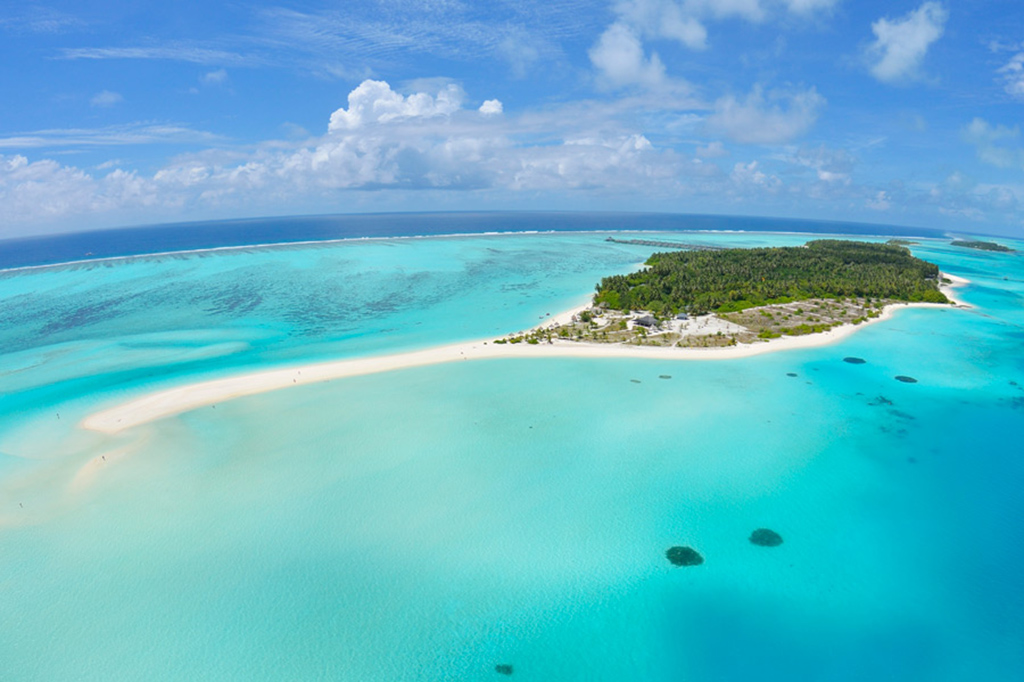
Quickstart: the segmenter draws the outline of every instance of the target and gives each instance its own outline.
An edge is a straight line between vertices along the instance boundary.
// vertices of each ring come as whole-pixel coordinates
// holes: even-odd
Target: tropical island
[[[1007,253],[1014,252],[1014,249],[998,243],[986,241],[974,240],[953,240],[950,245],[965,248],[988,251]]]
[[[829,343],[845,336],[862,323],[884,319],[896,304],[935,306],[960,304],[944,293],[968,280],[940,273],[937,266],[913,257],[904,246],[820,239],[801,247],[688,251],[653,254],[644,268],[631,274],[603,278],[590,302],[570,310],[544,317],[540,325],[526,332],[387,355],[351,358],[227,377],[162,390],[90,415],[81,422],[85,429],[112,434],[158,419],[248,395],[336,379],[442,363],[501,358],[558,357],[618,358],[637,357],[684,360],[727,359]],[[89,472],[107,463],[96,458],[84,468]]]
[[[886,306],[898,303],[951,304],[939,286],[943,284],[938,266],[915,257],[902,245],[839,240],[814,240],[801,247],[677,251],[653,254],[642,269],[629,274],[606,277],[597,285],[592,305],[576,313],[570,321],[543,326],[526,333],[498,339],[494,343],[537,343],[559,340],[582,342],[681,347],[719,347],[824,332],[845,324],[856,325],[880,317]]]

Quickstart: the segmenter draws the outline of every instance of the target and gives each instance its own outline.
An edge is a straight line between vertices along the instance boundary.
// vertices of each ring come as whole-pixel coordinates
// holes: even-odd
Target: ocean
[[[160,389],[260,369],[404,351],[515,332],[584,301],[602,276],[631,271],[657,248],[606,241],[624,229],[643,229],[643,239],[732,246],[791,245],[828,234],[908,234],[895,228],[731,219],[564,214],[436,215],[258,221],[131,230],[0,243],[0,437],[0,678],[15,680],[203,679],[462,680],[530,680],[1016,680],[1024,678],[1024,459],[1024,257],[962,249],[935,233],[915,232],[912,252],[972,282],[958,292],[971,309],[904,309],[834,345],[717,361],[536,358],[453,363],[350,378],[239,398],[108,436],[76,426],[93,412]],[[672,546],[691,546],[705,558],[699,566],[675,567],[665,556]],[[779,532],[783,544],[764,548],[748,541],[758,527]]]

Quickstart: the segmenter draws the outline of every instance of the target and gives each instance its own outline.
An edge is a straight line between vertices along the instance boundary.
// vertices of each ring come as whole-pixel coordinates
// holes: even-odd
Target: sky
[[[950,232],[1024,236],[1024,4],[1017,0],[493,0],[350,0],[326,2],[71,0],[59,2],[6,2],[0,5],[0,238],[142,224],[273,215],[408,211],[511,210],[600,210],[747,215],[851,221],[939,228]]]

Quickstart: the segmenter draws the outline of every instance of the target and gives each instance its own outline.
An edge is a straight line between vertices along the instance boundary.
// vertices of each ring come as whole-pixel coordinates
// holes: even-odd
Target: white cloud
[[[224,68],[213,71],[207,72],[200,77],[200,82],[206,85],[222,85],[227,81],[228,77],[227,71]]]
[[[975,146],[978,158],[982,161],[1001,168],[1024,167],[1024,150],[1016,142],[1020,139],[1021,133],[1019,126],[1010,127],[999,125],[993,126],[983,119],[975,118],[962,130],[962,137],[969,143]]]
[[[756,144],[776,144],[789,141],[805,133],[816,121],[820,109],[825,105],[826,101],[814,88],[793,93],[786,93],[778,90],[770,91],[766,95],[760,86],[755,86],[751,93],[742,101],[732,96],[723,97],[715,103],[715,111],[708,119],[707,123],[710,128],[738,142]]]
[[[708,32],[705,24],[710,20],[740,19],[754,23],[762,23],[775,14],[787,13],[804,16],[832,8],[839,0],[617,0],[612,7],[619,21],[634,29],[644,38],[674,40],[693,50],[703,50],[707,45]]]
[[[767,174],[760,169],[760,165],[758,161],[752,161],[746,164],[740,163],[736,163],[730,176],[734,183],[739,186],[750,185],[762,189],[774,192],[782,187],[782,181],[776,176]]]
[[[152,220],[154,215],[203,215],[209,212],[289,205],[332,207],[346,190],[463,190],[494,189],[514,192],[601,191],[601,197],[644,194],[677,197],[683,191],[679,177],[698,173],[673,151],[656,149],[645,135],[616,125],[606,118],[589,121],[560,110],[544,112],[544,122],[525,115],[514,119],[461,108],[462,90],[449,83],[436,94],[421,92],[399,95],[384,81],[366,81],[349,93],[348,107],[333,113],[327,134],[315,139],[269,142],[252,151],[211,150],[181,156],[149,177],[118,169],[85,171],[50,160],[31,162],[24,156],[0,157],[0,233],[19,225],[42,225],[74,218],[79,226],[94,216],[140,216],[139,220]],[[485,110],[496,111],[498,100],[490,100]],[[710,165],[704,176],[719,172]]]
[[[643,46],[638,35],[634,30],[622,23],[614,23],[601,36],[598,41],[589,51],[590,60],[599,71],[605,84],[615,87],[638,85],[655,88],[666,84],[665,69],[657,54],[653,54],[649,57],[645,56]]]
[[[153,47],[66,48],[61,51],[61,58],[69,60],[105,60],[124,59],[181,61],[199,64],[217,64],[241,66],[252,66],[264,63],[259,58],[221,50],[181,43],[173,43],[168,45]]]
[[[351,91],[347,106],[332,116],[333,124],[322,136],[269,141],[254,148],[213,148],[180,156],[153,174],[133,172],[111,163],[81,169],[49,159],[31,161],[23,155],[0,156],[0,238],[28,232],[178,219],[197,219],[239,214],[352,210],[354,205],[382,207],[402,196],[410,208],[453,204],[456,195],[461,206],[496,198],[508,206],[547,196],[564,205],[635,206],[638,199],[653,210],[753,208],[785,210],[795,202],[833,218],[848,207],[865,215],[874,210],[902,211],[914,202],[935,216],[946,213],[986,219],[1018,210],[1024,193],[1001,186],[958,187],[950,181],[935,187],[936,198],[896,188],[858,185],[852,181],[852,157],[826,147],[773,150],[764,157],[747,156],[739,163],[721,161],[727,145],[717,141],[698,148],[696,157],[662,146],[661,139],[682,147],[679,136],[646,135],[624,120],[636,121],[640,98],[570,104],[527,113],[483,115],[479,108],[462,106],[463,93],[456,84],[434,81],[429,90],[396,92],[384,81],[366,81]],[[729,115],[731,124],[763,128],[752,136],[759,141],[784,138],[807,124],[797,112],[822,106],[814,90],[770,94],[757,89],[747,97],[724,103],[716,114]],[[979,122],[965,129],[965,137],[1013,150],[1019,144],[1018,130]]]
[[[1014,212],[1019,210],[1020,199],[1024,197],[1024,188],[1006,185],[982,184],[961,172],[954,172],[942,181],[933,186],[928,193],[927,202],[936,207],[940,214],[977,221],[983,221],[994,216],[1012,216]]]
[[[898,20],[882,18],[874,22],[871,27],[876,39],[866,50],[865,54],[870,64],[871,73],[881,82],[896,83],[919,77],[921,64],[930,46],[943,35],[948,13],[941,3],[928,1]]]
[[[86,23],[74,16],[52,9],[32,5],[22,8],[21,13],[11,16],[0,16],[0,28],[15,33],[59,34],[86,27]],[[15,8],[12,3],[11,8]]]
[[[675,40],[692,49],[702,49],[706,47],[707,32],[704,26],[693,13],[689,12],[687,7],[672,0],[620,0],[614,8],[623,23],[652,38],[663,38]]]
[[[815,148],[802,148],[786,160],[797,165],[814,170],[818,181],[825,183],[837,183],[847,185],[851,183],[851,175],[855,162],[853,158],[844,150],[833,150],[821,145]]]
[[[107,108],[112,107],[122,102],[124,99],[121,94],[107,90],[103,90],[95,95],[90,99],[90,106],[98,108]]]
[[[879,190],[876,194],[868,198],[866,202],[867,207],[873,210],[880,211],[886,211],[890,209],[892,205],[888,193],[883,190]]]
[[[813,13],[819,11],[824,11],[831,10],[834,6],[838,4],[839,0],[784,0],[784,3],[791,12],[804,15]]]
[[[332,132],[357,129],[366,125],[383,124],[408,118],[426,118],[451,115],[460,108],[465,93],[455,84],[445,85],[435,96],[421,92],[412,94],[406,97],[392,90],[389,84],[383,81],[366,80],[348,95],[348,109],[340,108],[331,115],[328,129]]]
[[[102,177],[94,177],[77,168],[65,166],[51,160],[31,162],[22,155],[8,156],[0,155],[0,224],[16,224],[20,222],[43,222],[81,214],[116,211],[130,207],[151,206],[156,200],[153,183],[123,170],[115,170]]]
[[[998,70],[1003,82],[1005,91],[1017,99],[1024,100],[1024,51],[1013,56],[1009,62]]]
[[[696,152],[696,156],[699,158],[706,159],[721,158],[729,155],[729,152],[725,148],[721,141],[714,141],[703,147],[697,147]]]
[[[67,129],[47,129],[18,134],[0,138],[0,149],[14,149],[118,146],[123,145],[161,143],[190,144],[213,143],[221,139],[213,134],[174,124],[135,123],[94,129],[81,128]]]
[[[541,57],[543,53],[550,53],[552,50],[533,34],[521,29],[510,29],[508,34],[496,46],[497,53],[508,62],[513,77],[521,79],[525,77]]]
[[[482,115],[489,116],[499,115],[499,114],[503,113],[503,105],[501,101],[496,99],[490,99],[492,100],[487,100],[482,103],[478,110]]]

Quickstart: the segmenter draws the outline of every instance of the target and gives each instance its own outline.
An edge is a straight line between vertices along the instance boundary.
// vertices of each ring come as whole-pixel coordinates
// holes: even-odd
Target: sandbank
[[[768,341],[715,348],[688,348],[586,343],[561,340],[538,344],[493,344],[493,338],[458,343],[416,351],[319,363],[247,374],[191,384],[149,394],[88,416],[79,424],[86,429],[112,434],[146,423],[237,398],[300,385],[437,364],[488,359],[553,357],[560,358],[643,358],[661,360],[726,360],[784,351],[830,345],[844,339],[863,327],[891,318],[895,310],[910,307],[948,308],[945,304],[919,303],[901,303],[886,306],[879,316],[858,325],[844,325],[825,332],[801,336],[786,336]],[[553,316],[546,316],[537,329],[570,321],[573,315],[589,306],[584,304]],[[952,284],[942,286],[943,293],[959,307],[969,307],[951,294],[952,290],[970,282],[966,279],[942,273]]]

